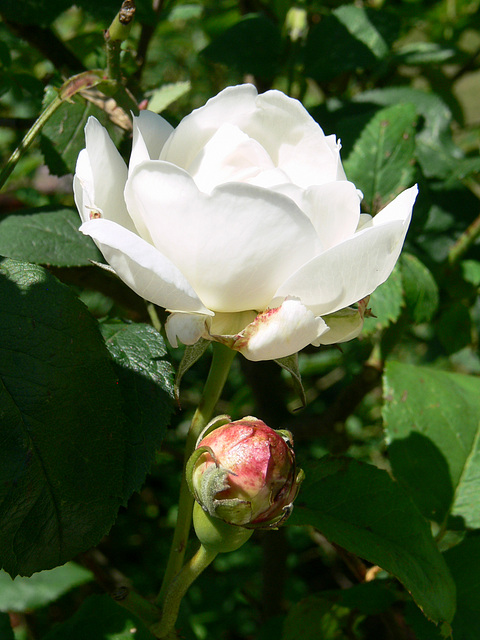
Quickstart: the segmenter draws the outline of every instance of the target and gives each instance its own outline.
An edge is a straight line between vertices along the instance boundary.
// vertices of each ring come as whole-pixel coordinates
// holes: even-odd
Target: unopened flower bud
[[[292,505],[304,473],[296,469],[291,433],[284,431],[275,431],[260,420],[250,416],[232,423],[228,417],[216,418],[206,429],[207,435],[200,440],[187,465],[187,477],[192,492],[197,502],[208,516],[219,519],[226,523],[249,529],[278,527],[291,513]],[[222,425],[209,432],[209,428],[216,427],[219,423]]]

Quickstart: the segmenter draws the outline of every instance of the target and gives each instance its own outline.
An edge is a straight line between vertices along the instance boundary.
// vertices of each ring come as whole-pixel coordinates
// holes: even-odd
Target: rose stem
[[[461,235],[450,249],[448,256],[448,261],[451,266],[457,263],[474,243],[480,234],[480,216],[478,216]]]
[[[200,574],[213,560],[217,556],[217,552],[206,550],[202,544],[193,557],[187,562],[176,576],[171,584],[164,601],[163,614],[161,620],[157,623],[150,627],[150,631],[158,638],[165,638],[172,630],[176,622],[181,601],[190,586],[193,582]]]
[[[213,357],[210,369],[200,402],[193,417],[187,437],[184,458],[184,463],[180,491],[177,521],[169,557],[161,589],[155,601],[156,605],[161,605],[173,580],[182,567],[191,524],[193,504],[194,500],[189,490],[185,475],[186,464],[195,447],[199,435],[212,416],[215,406],[220,396],[227,378],[230,367],[236,352],[219,343],[213,343]]]
[[[106,47],[107,67],[107,74],[109,78],[116,81],[120,84],[122,84],[121,68],[120,63],[121,43],[126,40],[129,34],[135,14],[135,3],[130,0],[124,0],[120,10],[104,34]]]

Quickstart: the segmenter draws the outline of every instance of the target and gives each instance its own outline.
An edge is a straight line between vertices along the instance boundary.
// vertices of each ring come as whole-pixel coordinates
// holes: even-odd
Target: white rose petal
[[[130,156],[129,169],[129,173],[140,163],[147,160],[158,160],[161,152],[166,141],[174,130],[173,128],[164,118],[157,114],[147,110],[148,111],[141,111],[138,117],[133,117],[133,130],[132,151]]]
[[[315,317],[313,313],[298,300],[286,299],[280,307],[268,310],[256,317],[234,341],[233,347],[249,359],[254,361],[276,359],[292,355],[319,338],[322,334],[328,331],[328,327],[322,318]]]
[[[140,296],[167,309],[212,314],[202,303],[189,283],[177,267],[173,264],[155,248],[139,237],[116,223],[102,219],[85,222],[80,228],[81,232],[92,237],[99,247],[108,263],[112,266],[119,277]]]
[[[83,222],[81,231],[92,237],[113,269],[136,293],[170,311],[166,332],[171,344],[193,344],[201,338],[220,341],[252,360],[274,359],[293,354],[310,343],[316,346],[353,339],[362,329],[366,298],[388,278],[402,249],[417,194],[417,186],[406,190],[374,217],[360,213],[361,193],[345,176],[340,157],[341,142],[333,135],[326,135],[300,103],[275,90],[259,95],[251,84],[227,88],[181,121],[175,130],[159,115],[143,111],[133,122],[133,143],[128,169],[103,127],[92,117],[86,125],[86,148],[79,154],[74,181],[75,201]],[[357,302],[359,309],[349,308]]]
[[[177,313],[171,313],[167,319],[165,326],[166,336],[172,346],[177,347],[179,341],[186,345],[194,345],[206,332],[206,320],[209,316],[197,314]]]
[[[351,237],[357,228],[360,215],[360,200],[356,189],[353,183],[344,180],[310,187],[305,191],[302,208],[309,216],[320,240],[323,252]]]
[[[187,168],[188,172],[193,178],[199,189],[204,192],[209,193],[218,185],[227,182],[249,182],[261,173],[275,168],[270,157],[262,146],[256,141],[250,138],[237,127],[226,123],[220,127],[198,155]]]
[[[74,183],[74,189],[76,194],[83,189],[88,193],[90,210],[80,212],[83,221],[89,220],[91,211],[101,210],[104,218],[112,220],[133,231],[134,226],[128,213],[123,195],[123,191],[127,177],[127,167],[104,127],[93,117],[89,117],[85,128],[86,148],[79,155],[76,168],[76,179]],[[76,200],[81,198],[77,195]]]
[[[393,269],[400,253],[408,227],[414,202],[417,194],[417,187],[414,186],[401,194],[373,219],[371,228],[364,228],[344,241],[312,259],[280,286],[274,297],[273,302],[279,301],[288,296],[296,296],[318,315],[328,314],[348,306],[370,294],[387,279]]]
[[[244,183],[228,183],[220,186],[209,195],[200,192],[191,177],[184,171],[168,163],[151,161],[142,164],[135,169],[128,181],[125,193],[128,206],[134,219],[141,218],[157,247],[179,267],[206,306],[214,311],[227,312],[266,308],[279,284],[286,276],[303,264],[307,256],[315,255],[316,234],[309,220],[288,197]]]

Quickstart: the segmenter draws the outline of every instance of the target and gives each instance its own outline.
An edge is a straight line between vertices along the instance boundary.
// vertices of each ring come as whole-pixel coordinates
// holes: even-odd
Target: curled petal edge
[[[348,307],[323,317],[330,330],[323,334],[316,340],[312,342],[312,346],[330,345],[349,341],[357,337],[362,331],[365,317],[369,315],[369,311],[367,307],[370,295],[358,302],[358,308],[354,308]]]
[[[211,335],[212,338],[241,353],[249,360],[255,361],[279,359],[296,353],[328,331],[329,327],[321,317],[317,317],[297,299],[288,298],[278,307],[267,310],[259,314],[241,331],[235,335]]]
[[[364,319],[368,312],[367,307],[369,296],[358,302],[358,308],[347,308],[323,317],[316,316],[298,300],[288,297],[280,306],[255,315],[252,321],[248,322],[248,313],[240,314],[219,314],[220,318],[212,317],[200,314],[175,312],[168,317],[166,324],[166,334],[171,346],[177,347],[179,341],[186,345],[193,345],[201,338],[222,343],[232,349],[238,351],[248,359],[254,361],[279,359],[296,353],[309,344],[316,346],[345,342],[358,336],[363,328]],[[244,324],[246,319],[248,323],[237,333],[233,332],[235,325]],[[218,333],[223,329],[232,333]]]

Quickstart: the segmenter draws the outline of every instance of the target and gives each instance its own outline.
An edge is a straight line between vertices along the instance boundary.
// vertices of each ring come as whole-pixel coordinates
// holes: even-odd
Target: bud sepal
[[[193,511],[193,521],[195,532],[199,541],[207,551],[217,553],[226,553],[237,550],[250,538],[253,533],[253,529],[249,529],[239,526],[230,524],[217,517],[213,517],[203,510],[199,503],[195,501]]]

